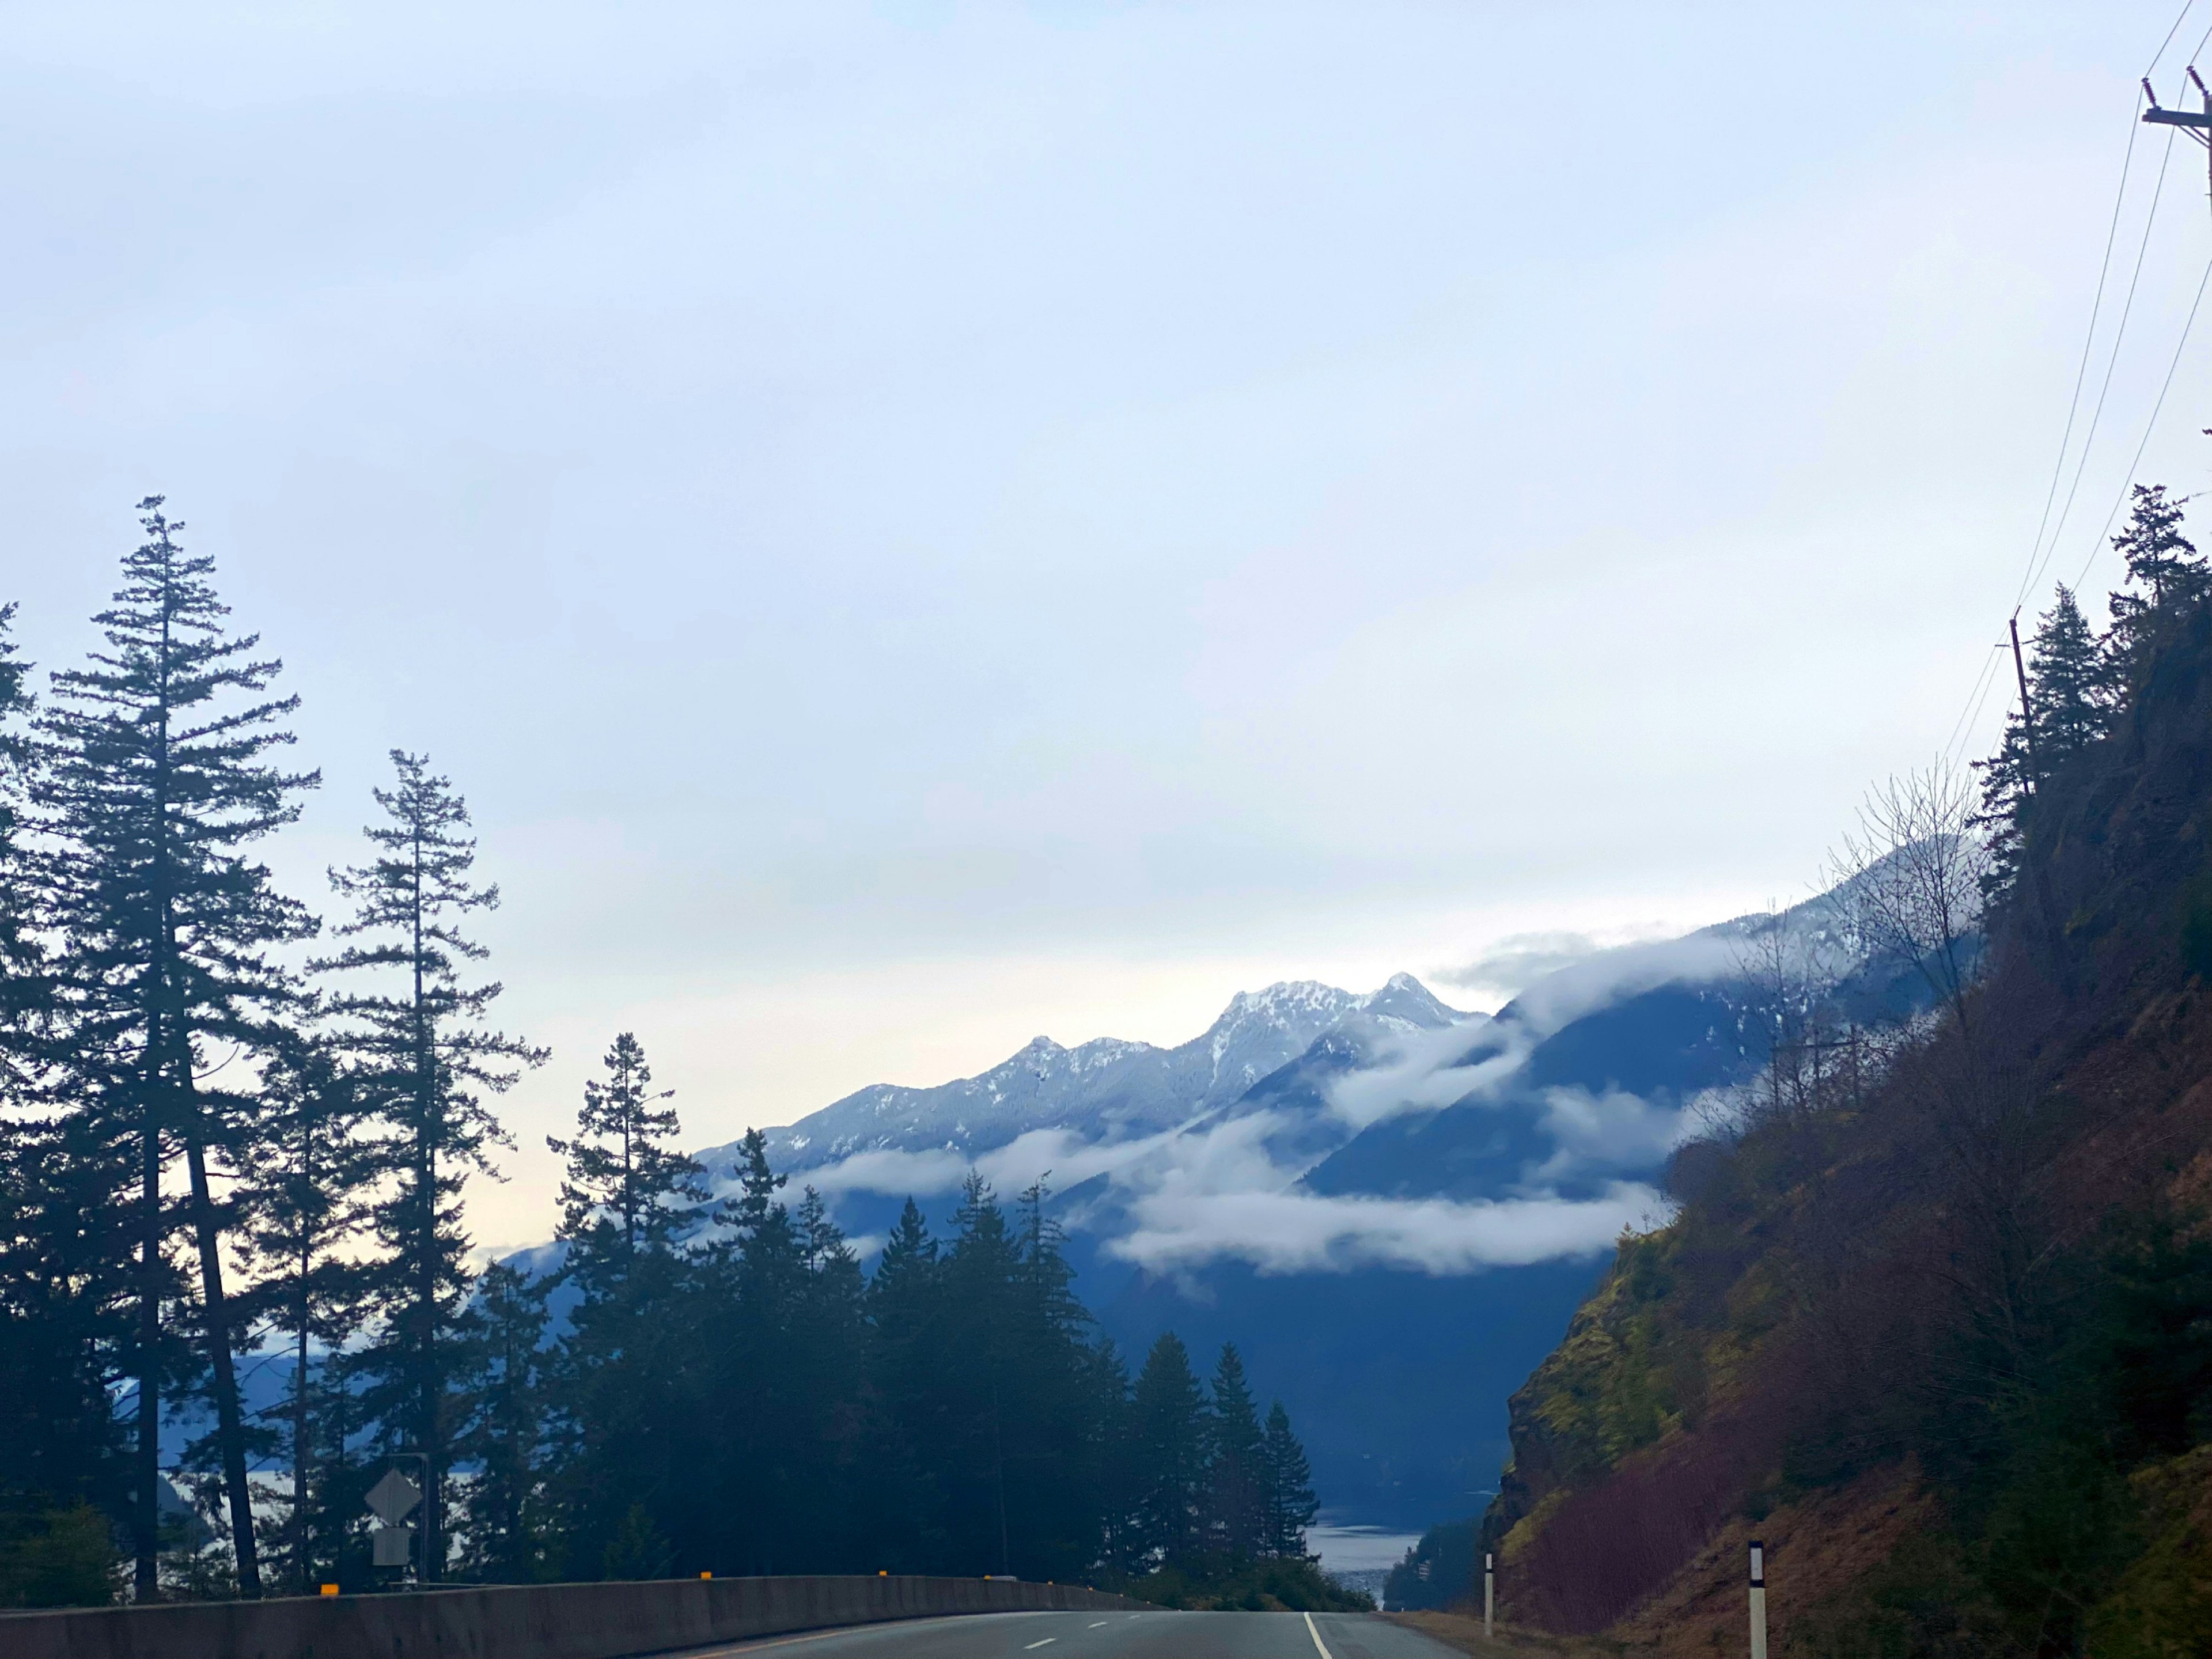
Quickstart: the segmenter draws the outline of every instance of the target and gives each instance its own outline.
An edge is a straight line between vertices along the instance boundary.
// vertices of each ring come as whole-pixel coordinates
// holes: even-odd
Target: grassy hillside
[[[2118,626],[2084,659],[2047,619],[2036,682],[2039,727],[2016,726],[1988,775],[1997,865],[1977,975],[1907,1031],[1869,1035],[1844,1064],[1832,1043],[1778,1055],[1790,1082],[1753,1098],[1738,1124],[1678,1154],[1669,1178],[1680,1212],[1662,1231],[1624,1241],[1612,1269],[1512,1403],[1513,1462],[1483,1526],[1510,1617],[1562,1633],[1601,1632],[1638,1650],[1699,1655],[1743,1650],[1743,1542],[1764,1538],[1779,1654],[2191,1656],[2212,1651],[2212,586],[2188,545],[2168,533],[2158,579],[2115,600]]]

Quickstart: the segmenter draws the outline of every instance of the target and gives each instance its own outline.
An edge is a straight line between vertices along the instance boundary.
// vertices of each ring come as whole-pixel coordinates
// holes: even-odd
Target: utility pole
[[[2017,611],[2008,620],[2011,650],[2014,658],[2021,708],[2022,731],[2032,776],[2037,763],[2033,710],[2028,685],[2025,676],[2023,655],[2017,627]]]
[[[2180,128],[2208,151],[2208,194],[2212,196],[2212,89],[2209,89],[2193,64],[2186,71],[2203,102],[2202,113],[2160,108],[2146,77],[2142,87],[2151,106],[2141,118],[2145,124],[2161,125]]]

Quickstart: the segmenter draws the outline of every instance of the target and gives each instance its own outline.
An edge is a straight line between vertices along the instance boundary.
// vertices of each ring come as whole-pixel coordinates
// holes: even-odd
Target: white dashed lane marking
[[[1032,1650],[1055,1642],[1057,1638],[1047,1638],[1040,1641],[1026,1644],[1024,1650]]]
[[[1315,1646],[1317,1650],[1321,1659],[1334,1659],[1332,1656],[1321,1638],[1310,1613],[1307,1613],[1304,1616]]]

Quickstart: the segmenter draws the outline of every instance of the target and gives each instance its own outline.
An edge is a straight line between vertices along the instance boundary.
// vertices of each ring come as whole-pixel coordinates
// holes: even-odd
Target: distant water
[[[1317,1525],[1307,1528],[1308,1546],[1320,1555],[1323,1573],[1347,1589],[1364,1590],[1381,1602],[1382,1585],[1388,1573],[1419,1540],[1419,1534],[1389,1531],[1376,1527],[1358,1526],[1334,1527]]]
[[[1385,1571],[1397,1564],[1419,1541],[1420,1534],[1390,1531],[1376,1527],[1315,1525],[1307,1528],[1308,1547],[1320,1556],[1322,1567],[1331,1573]]]

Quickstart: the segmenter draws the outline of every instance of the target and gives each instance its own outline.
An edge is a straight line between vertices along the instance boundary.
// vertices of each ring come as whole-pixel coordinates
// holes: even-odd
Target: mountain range
[[[1763,1061],[1777,997],[1893,1001],[1906,994],[1907,971],[1853,957],[1837,894],[1780,914],[1739,918],[1683,937],[1596,953],[1539,977],[1493,1016],[1455,1011],[1404,973],[1365,994],[1303,981],[1236,994],[1206,1031],[1174,1048],[1103,1037],[1068,1048],[1042,1036],[985,1073],[930,1087],[872,1085],[766,1136],[775,1167],[822,1193],[864,1251],[872,1250],[908,1195],[942,1220],[971,1170],[1007,1195],[1039,1182],[1067,1234],[1079,1292],[1133,1363],[1163,1329],[1176,1329],[1200,1358],[1233,1339],[1261,1390],[1283,1398],[1304,1437],[1329,1520],[1407,1528],[1476,1510],[1505,1457],[1506,1398],[1555,1342],[1622,1231],[1662,1221],[1668,1207],[1655,1183],[1672,1150]],[[696,1153],[718,1184],[734,1176],[735,1144]]]

